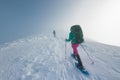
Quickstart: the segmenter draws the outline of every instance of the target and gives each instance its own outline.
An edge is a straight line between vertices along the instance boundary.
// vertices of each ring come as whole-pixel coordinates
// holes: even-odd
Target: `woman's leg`
[[[72,44],[73,52],[75,55],[78,55],[78,50],[77,49],[79,45],[80,44]]]
[[[77,47],[78,49],[79,44],[72,44],[73,51],[77,58],[78,62],[78,66],[82,67],[83,69],[83,65],[79,55],[78,52]]]
[[[83,65],[81,59],[79,55],[77,55],[78,65],[79,67],[83,68]]]

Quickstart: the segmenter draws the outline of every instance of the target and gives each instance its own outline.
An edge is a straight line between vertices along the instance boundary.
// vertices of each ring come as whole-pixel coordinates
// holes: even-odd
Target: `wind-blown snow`
[[[120,80],[120,47],[110,46],[102,44],[95,42],[86,41],[86,42],[82,44],[92,60],[94,61],[94,64],[91,64],[91,61],[85,52],[81,47],[78,48],[82,61],[87,70],[90,72],[90,76],[86,76],[84,75],[75,67],[74,63],[75,61],[71,58],[70,54],[71,56],[72,51],[70,43],[66,43],[66,48],[64,38],[54,38],[50,36],[40,35],[42,36],[30,37],[32,38],[21,39],[5,45],[0,48],[0,80]]]

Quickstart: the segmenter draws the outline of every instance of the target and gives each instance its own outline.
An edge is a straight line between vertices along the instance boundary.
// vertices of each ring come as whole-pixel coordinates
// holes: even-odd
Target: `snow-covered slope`
[[[66,43],[66,48],[64,38],[54,38],[50,36],[46,36],[40,35],[42,36],[39,36],[23,39],[18,40],[8,44],[4,45],[0,48],[0,80],[120,80],[120,47],[116,47],[105,45],[99,43],[87,41],[86,42],[82,44],[90,56],[90,57],[94,62],[94,64],[91,64],[91,61],[85,52],[82,47],[79,47],[79,53],[81,57],[83,63],[86,68],[90,73],[90,76],[86,76],[81,73],[74,65],[74,61],[70,56],[70,55],[72,52],[71,46],[70,43]]]

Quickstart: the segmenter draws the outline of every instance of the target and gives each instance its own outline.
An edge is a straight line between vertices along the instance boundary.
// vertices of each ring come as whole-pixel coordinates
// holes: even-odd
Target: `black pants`
[[[83,67],[82,61],[81,60],[79,54],[77,55],[78,65],[82,67]]]

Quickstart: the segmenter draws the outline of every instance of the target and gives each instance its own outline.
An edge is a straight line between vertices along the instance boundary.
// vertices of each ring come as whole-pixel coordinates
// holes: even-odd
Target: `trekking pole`
[[[81,45],[81,46],[87,55],[90,60],[91,60],[91,64],[94,64],[94,62],[91,57],[90,57],[88,53],[85,49],[83,45]]]
[[[66,51],[66,40],[65,43],[65,60],[67,58]]]

